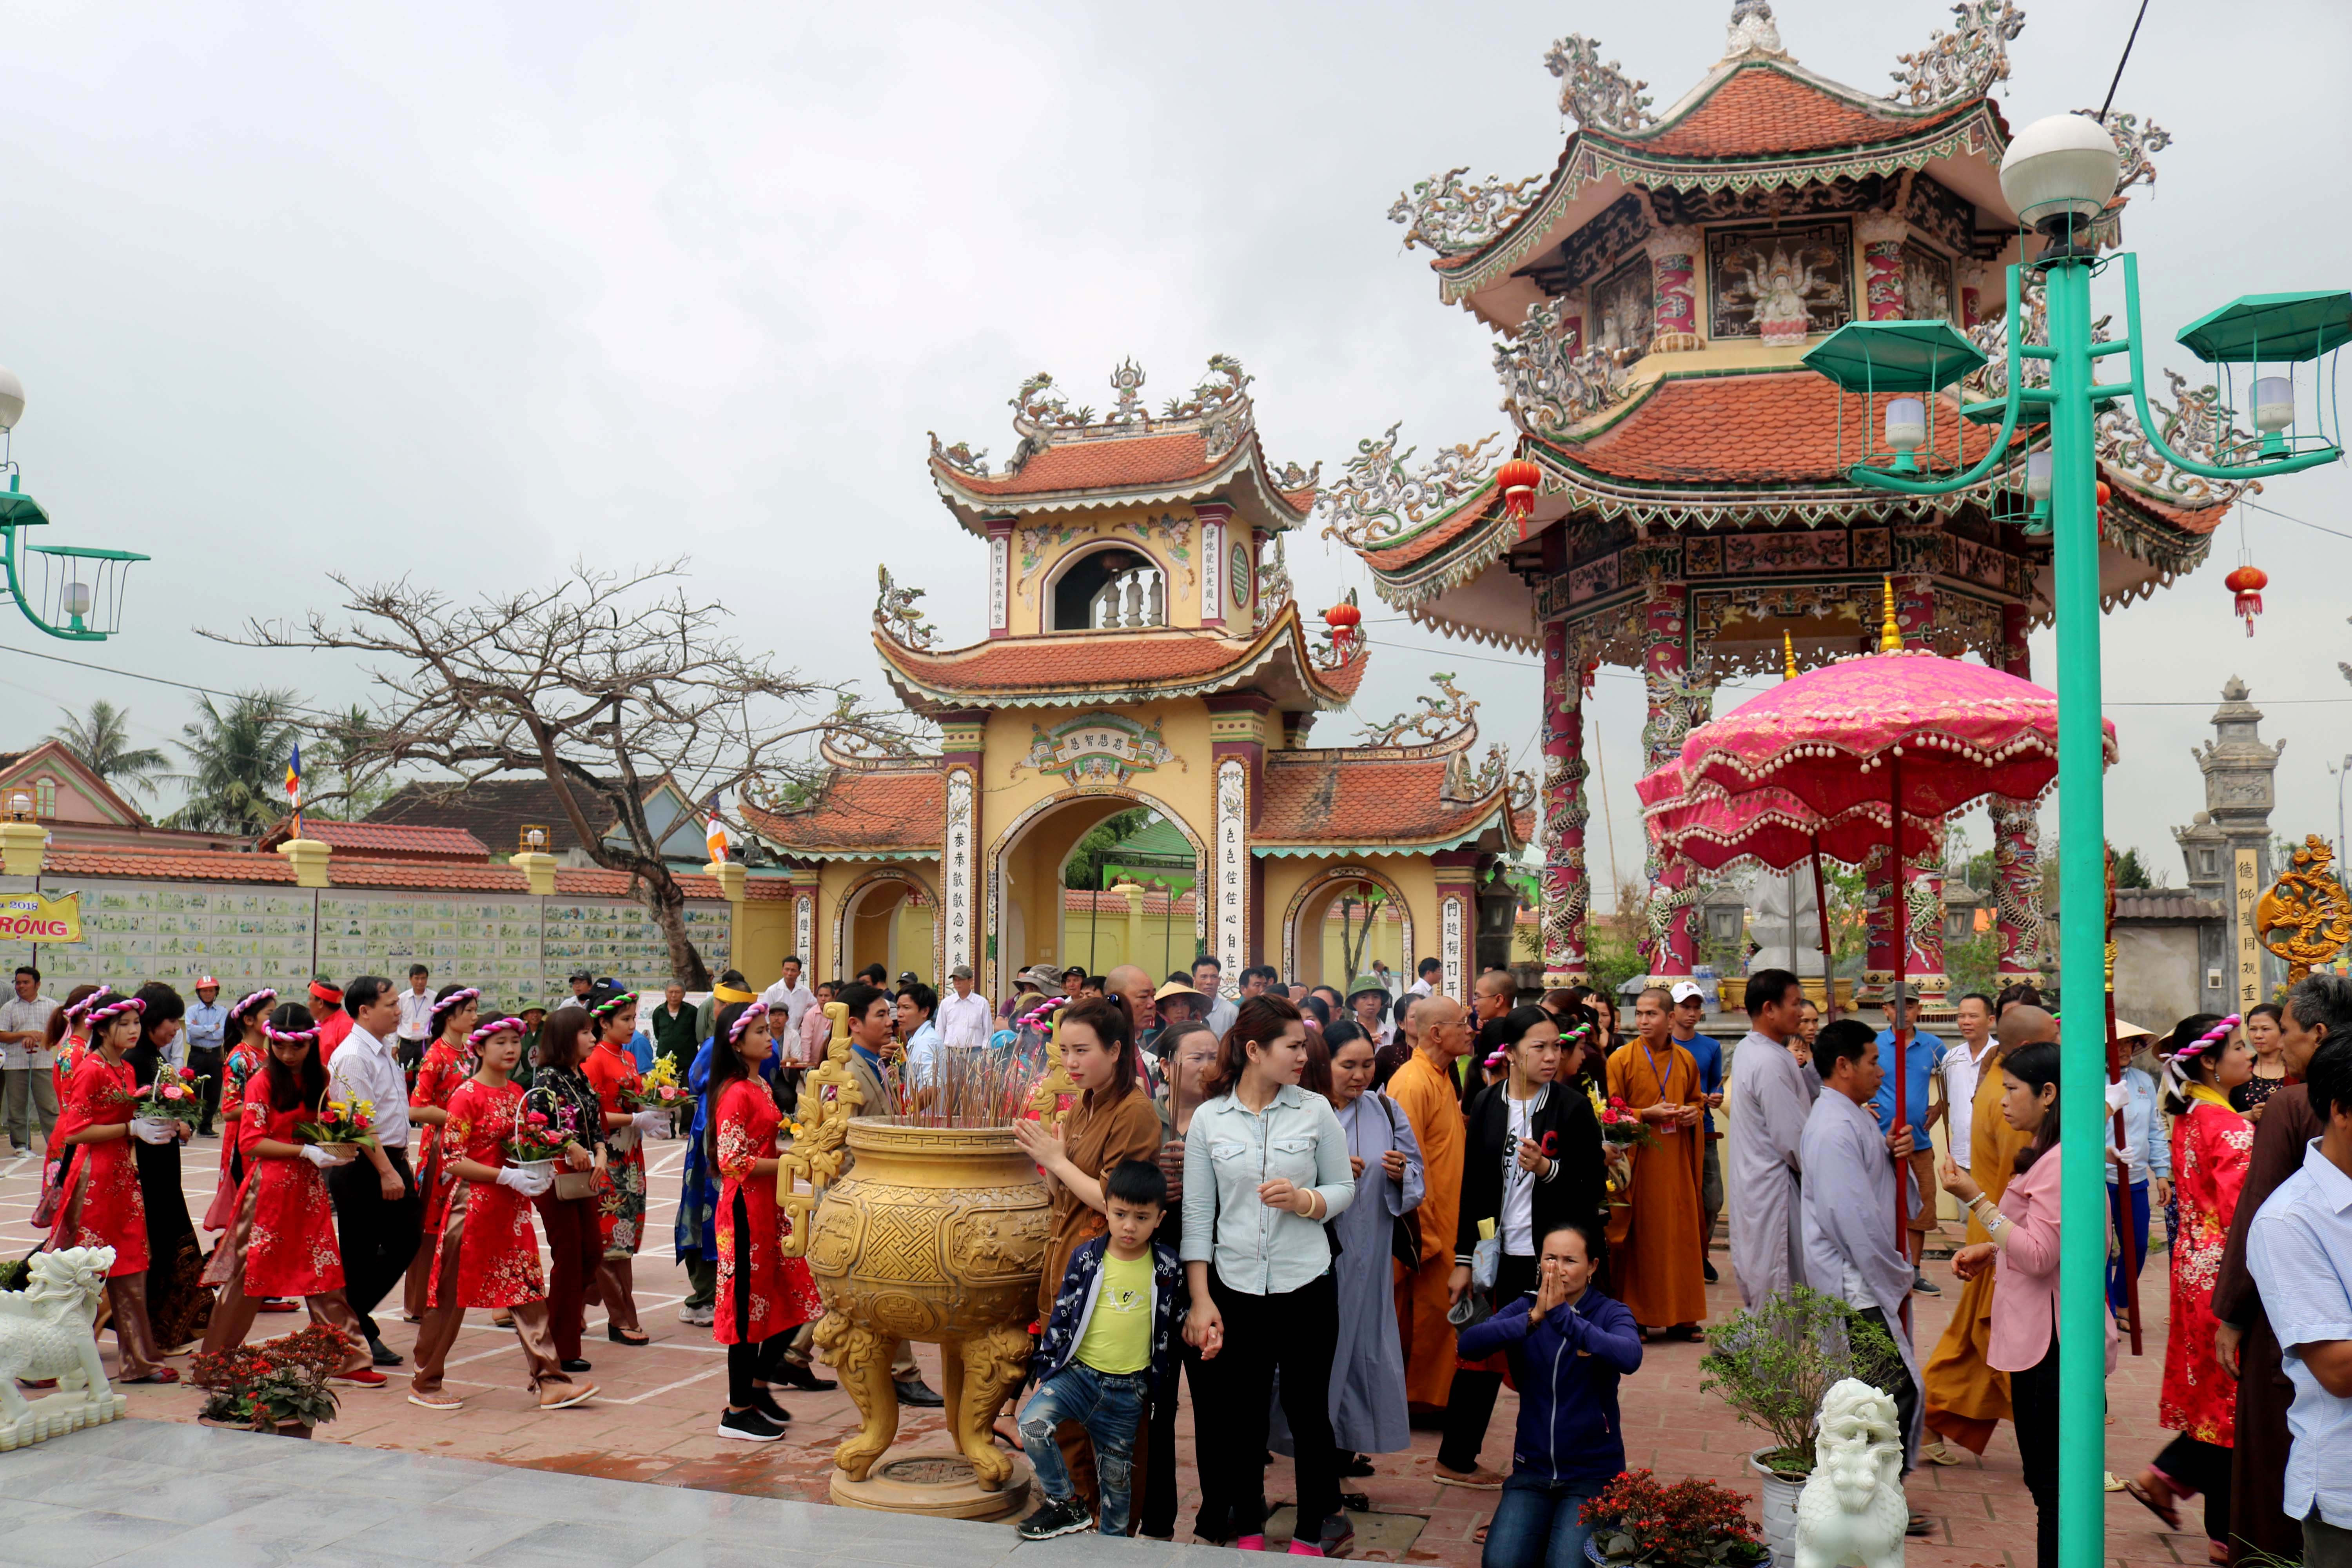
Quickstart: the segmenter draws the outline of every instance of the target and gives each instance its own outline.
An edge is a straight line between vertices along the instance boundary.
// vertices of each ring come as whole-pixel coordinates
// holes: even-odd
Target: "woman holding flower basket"
[[[509,1016],[480,1026],[468,1040],[479,1052],[479,1068],[452,1094],[442,1132],[442,1156],[454,1185],[436,1245],[427,1312],[418,1335],[409,1402],[428,1409],[455,1410],[463,1401],[443,1388],[444,1366],[468,1307],[509,1310],[541,1410],[566,1408],[592,1397],[595,1385],[575,1382],[563,1371],[553,1343],[530,1202],[550,1188],[556,1164],[584,1171],[591,1163],[586,1151],[551,1129],[544,1113],[525,1110],[523,1091],[510,1078],[520,1058],[521,1021]]]
[[[203,1079],[169,1062],[169,1049],[181,1032],[186,1005],[169,984],[151,981],[136,994],[142,1005],[140,1043],[126,1056],[139,1085],[138,1118],[168,1129],[171,1135],[156,1141],[140,1140],[135,1153],[144,1208],[149,1262],[146,1293],[149,1321],[158,1344],[169,1353],[199,1339],[207,1321],[214,1298],[202,1283],[205,1258],[184,1198],[180,1144],[191,1139],[200,1114]]]
[[[324,1121],[329,1076],[319,1057],[319,1033],[307,1008],[289,1003],[275,1010],[265,1026],[269,1052],[262,1071],[247,1079],[234,1125],[243,1169],[226,1236],[209,1258],[202,1282],[221,1291],[204,1340],[207,1353],[242,1345],[264,1297],[302,1297],[313,1321],[341,1331],[350,1353],[333,1378],[360,1387],[382,1388],[387,1379],[373,1368],[362,1325],[344,1295],[344,1278],[324,1170],[351,1163],[352,1150],[328,1142],[347,1122]]]
[[[588,1011],[598,1039],[583,1068],[598,1094],[610,1156],[599,1180],[600,1221],[604,1247],[598,1271],[600,1291],[609,1311],[608,1338],[616,1342],[639,1347],[651,1342],[641,1328],[634,1298],[633,1262],[641,1244],[647,1197],[643,1137],[669,1135],[670,1114],[646,1106],[643,1079],[635,1063],[633,1044],[639,1007],[636,994],[623,991],[596,1002]]]
[[[135,997],[101,1001],[85,1017],[92,1045],[75,1071],[51,1141],[70,1150],[58,1186],[58,1206],[48,1242],[50,1249],[104,1247],[115,1249],[106,1285],[120,1355],[119,1382],[175,1384],[179,1373],[161,1363],[146,1307],[145,1292],[148,1255],[143,1199],[132,1151],[134,1142],[174,1135],[143,1123],[134,1131],[135,1077],[127,1057],[140,1040],[142,1004]]]
[[[709,1159],[722,1179],[715,1228],[718,1276],[714,1338],[728,1348],[730,1394],[716,1434],[722,1437],[765,1442],[782,1438],[789,1415],[773,1397],[772,1384],[786,1379],[785,1353],[798,1327],[819,1317],[824,1308],[806,1262],[782,1255],[789,1223],[775,1199],[780,1111],[761,1070],[772,1053],[771,1015],[762,1002],[727,1005],[714,1020],[714,1047],[709,1072]]]
[[[601,1201],[596,1190],[600,1169],[574,1173],[535,1199],[551,1259],[548,1288],[551,1331],[564,1372],[576,1374],[592,1369],[582,1354],[586,1303],[596,1289],[604,1245],[600,1223]],[[599,1096],[580,1066],[596,1044],[586,1009],[568,1004],[551,1016],[539,1032],[525,1114],[544,1116],[543,1124],[570,1138],[599,1165],[607,1158]]]
[[[423,1236],[437,1236],[448,1196],[448,1184],[443,1181],[439,1157],[439,1130],[447,1121],[446,1106],[459,1086],[477,1070],[478,1058],[467,1037],[478,1023],[478,988],[451,984],[437,992],[429,1019],[434,1037],[423,1056],[409,1099],[409,1121],[420,1129],[412,1158],[424,1208]],[[404,1289],[404,1309],[406,1321],[420,1321],[425,1312],[432,1259],[421,1250],[407,1269]]]

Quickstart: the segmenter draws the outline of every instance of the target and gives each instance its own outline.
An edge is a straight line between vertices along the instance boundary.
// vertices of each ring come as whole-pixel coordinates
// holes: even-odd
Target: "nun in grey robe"
[[[1735,1046],[1728,1063],[1726,1191],[1728,1201],[1730,1258],[1744,1305],[1751,1308],[1806,1279],[1801,1192],[1801,1142],[1809,1113],[1820,1089],[1784,1044],[1753,1030]]]
[[[1905,1184],[1906,1209],[1915,1202],[1908,1163],[1897,1167],[1874,1114],[1832,1086],[1816,1099],[1804,1127],[1800,1153],[1802,1169],[1802,1224],[1806,1279],[1811,1289],[1874,1315],[1893,1339],[1904,1365],[1907,1386],[1885,1391],[1896,1400],[1905,1421],[1905,1473],[1916,1465],[1923,1410],[1916,1355],[1911,1340],[1910,1300],[1914,1273],[1902,1240],[1895,1206],[1898,1180]]]
[[[1351,1156],[1364,1161],[1356,1197],[1332,1224],[1341,1248],[1334,1264],[1338,1331],[1329,1389],[1329,1413],[1336,1447],[1344,1453],[1373,1454],[1403,1451],[1411,1447],[1404,1362],[1392,1294],[1391,1237],[1395,1218],[1420,1206],[1425,1186],[1422,1159],[1410,1121],[1402,1109],[1378,1090],[1368,1090],[1337,1114]],[[1271,1446],[1286,1455],[1294,1452],[1278,1399],[1275,1403]],[[1388,1176],[1381,1160],[1393,1148],[1405,1152],[1405,1173],[1402,1183]]]

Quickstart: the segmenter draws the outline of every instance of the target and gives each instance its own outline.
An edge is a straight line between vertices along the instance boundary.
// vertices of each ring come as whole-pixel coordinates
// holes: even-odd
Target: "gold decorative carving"
[[[2352,902],[2333,868],[2334,851],[2326,839],[2312,834],[2292,854],[2290,866],[2255,904],[2253,930],[2264,948],[2289,963],[2288,984],[2298,984],[2317,965],[2334,958],[2352,938]]]

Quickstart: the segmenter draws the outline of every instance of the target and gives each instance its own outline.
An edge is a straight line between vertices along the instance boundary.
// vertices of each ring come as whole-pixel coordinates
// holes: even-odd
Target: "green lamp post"
[[[2227,379],[2211,462],[2173,451],[2147,407],[2135,256],[2101,257],[2095,228],[2115,194],[2121,163],[2111,136],[2091,117],[2067,114],[2035,121],[2013,139],[2000,170],[2003,195],[2024,226],[2047,239],[2042,252],[2007,269],[2006,383],[2000,399],[1961,407],[1962,418],[1999,428],[1980,459],[1969,465],[1957,428],[1945,470],[1932,425],[1938,394],[1984,363],[1985,356],[1945,322],[1853,322],[1806,355],[1808,364],[1885,413],[1882,449],[1867,432],[1865,460],[1847,470],[1857,482],[1905,495],[1944,495],[1981,484],[2000,466],[2019,461],[2018,437],[2032,449],[2025,479],[2036,510],[2028,531],[2053,532],[2060,737],[2060,959],[2064,1058],[2060,1105],[2063,1235],[2061,1277],[2061,1560],[2087,1564],[2103,1555],[2105,1205],[2103,1170],[2105,992],[2092,978],[2104,973],[2105,887],[2095,418],[2102,408],[2128,398],[2145,439],[2176,467],[2199,476],[2239,481],[2289,473],[2340,458],[2338,433],[2295,433],[2296,365],[2322,358],[2352,338],[2352,291],[2249,296],[2200,319],[2179,341],[2229,378],[2242,365],[2252,378],[2254,435],[2231,428]],[[2126,297],[2126,337],[2095,342],[2090,280],[2120,259]],[[2029,270],[2042,275],[2048,343],[2030,343],[2022,286]],[[2101,383],[2094,374],[2099,359],[2128,353],[2129,379]],[[2047,384],[2027,384],[2025,361],[2047,364]],[[2326,414],[2315,376],[2309,388],[2318,413]]]
[[[150,559],[143,554],[90,547],[31,545],[21,541],[23,530],[49,524],[48,513],[34,498],[22,492],[17,466],[0,446],[0,466],[7,475],[7,489],[0,493],[0,578],[25,618],[47,636],[66,640],[100,641],[120,629],[121,595],[130,564]],[[26,403],[21,382],[13,372],[0,366],[0,441],[10,440]]]

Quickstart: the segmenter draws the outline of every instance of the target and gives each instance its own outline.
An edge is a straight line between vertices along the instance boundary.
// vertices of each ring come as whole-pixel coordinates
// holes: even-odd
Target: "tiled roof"
[[[1558,448],[1578,465],[1616,479],[1684,485],[1844,483],[1839,466],[1842,416],[1845,461],[1856,462],[1884,416],[1885,394],[1865,411],[1860,400],[1809,369],[1769,373],[1668,378],[1624,417],[1588,439]],[[1937,449],[1949,457],[1951,427],[1958,426],[1969,462],[1979,458],[1998,431],[1962,422],[1947,402],[1937,416]]]
[[[859,772],[838,771],[816,805],[808,810],[772,814],[746,802],[740,807],[750,826],[786,853],[940,852],[945,835],[945,773],[929,771]]]
[[[977,495],[1012,497],[1096,489],[1119,489],[1179,482],[1206,474],[1216,465],[1208,458],[1204,436],[1196,431],[1124,438],[1082,440],[1051,446],[1029,458],[1018,472],[982,479],[959,471],[954,480],[960,488]]]
[[[1491,487],[1465,500],[1444,521],[1394,547],[1362,551],[1362,559],[1377,571],[1397,569],[1426,557],[1493,515],[1500,493]]]
[[[2136,920],[2219,921],[2224,917],[2221,903],[2200,899],[2183,889],[2117,889],[2115,892],[2115,915],[2117,920]]]
[[[402,823],[329,821],[306,817],[301,827],[305,837],[328,844],[340,853],[409,860],[488,862],[493,851],[472,833],[459,827]],[[268,853],[292,836],[290,818],[265,834],[256,847]]]
[[[1875,113],[1768,62],[1756,62],[1736,70],[1691,110],[1654,135],[1617,136],[1602,130],[1594,134],[1666,157],[1751,158],[1775,153],[1803,153],[1892,142],[1931,129],[1974,110],[1978,100],[1969,98],[1937,113],[1904,117]]]
[[[289,864],[277,854],[53,849],[45,858],[45,876],[82,876],[292,885],[295,876]],[[329,877],[337,888],[398,888],[509,893],[528,891],[524,873],[503,865],[463,865],[413,861],[345,859],[339,854],[330,861]],[[629,897],[633,879],[625,873],[593,868],[557,870],[558,893],[576,897]],[[717,882],[704,876],[680,875],[677,880],[690,899],[716,900],[720,896]]]
[[[1312,754],[1292,759],[1276,753],[1265,759],[1263,804],[1252,837],[1259,844],[1428,845],[1456,843],[1478,834],[1501,813],[1496,799],[1461,805],[1440,797],[1449,762],[1447,756],[1406,760],[1345,759]]]
[[[543,778],[479,780],[446,797],[446,784],[406,784],[367,816],[368,822],[460,829],[498,853],[509,853],[520,847],[520,830],[528,824],[544,826],[550,835],[549,852],[558,855],[583,847],[558,803],[552,786]],[[612,825],[612,813],[600,797],[583,793],[577,796],[584,816],[601,832]]]
[[[875,640],[895,681],[912,702],[1050,698],[1081,701],[1180,694],[1195,695],[1253,682],[1275,660],[1325,706],[1343,706],[1360,682],[1368,661],[1360,657],[1329,669],[1315,664],[1307,652],[1294,605],[1262,632],[1232,638],[1213,629],[1165,628],[1005,637],[938,653],[910,649],[877,632]]]

